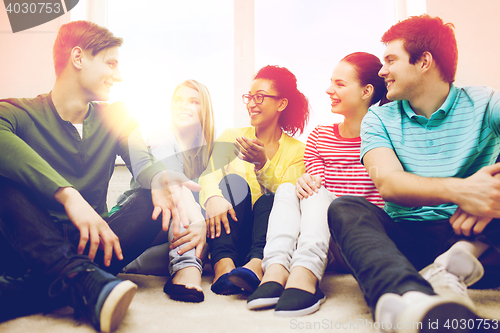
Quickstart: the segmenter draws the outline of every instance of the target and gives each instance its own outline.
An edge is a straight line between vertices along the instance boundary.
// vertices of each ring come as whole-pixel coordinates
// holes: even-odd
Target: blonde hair
[[[199,138],[197,151],[193,157],[187,156],[186,152],[183,152],[184,172],[187,177],[191,179],[197,179],[205,170],[212,152],[215,137],[213,110],[210,94],[206,86],[194,80],[187,80],[177,85],[174,90],[173,95],[174,97],[178,89],[183,86],[194,90],[198,92],[200,96],[200,111],[198,115],[199,116],[202,134],[198,136]]]

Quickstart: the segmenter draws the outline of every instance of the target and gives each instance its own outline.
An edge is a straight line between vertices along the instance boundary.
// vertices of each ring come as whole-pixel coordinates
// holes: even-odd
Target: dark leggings
[[[254,258],[262,259],[266,238],[268,222],[274,199],[274,193],[263,194],[255,203],[252,210],[252,201],[250,188],[246,180],[236,174],[231,174],[224,177],[219,186],[225,199],[231,203],[236,214],[238,221],[234,221],[228,213],[228,219],[230,226],[231,233],[227,235],[223,227],[219,237],[212,239],[207,239],[210,246],[211,260],[212,266],[221,259],[226,258],[231,258],[237,267],[241,266]]]

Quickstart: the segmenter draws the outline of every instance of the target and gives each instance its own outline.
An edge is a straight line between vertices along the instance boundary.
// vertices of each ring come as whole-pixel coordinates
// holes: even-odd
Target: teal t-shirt
[[[365,154],[374,148],[383,147],[392,149],[400,161],[405,171],[424,177],[452,177],[465,178],[475,173],[481,168],[495,163],[500,151],[500,93],[489,87],[475,86],[460,88],[451,85],[449,95],[441,107],[428,118],[415,114],[408,101],[397,101],[378,107],[370,108],[361,125],[361,163]],[[397,222],[404,221],[430,221],[448,219],[458,207],[452,203],[434,206],[404,207],[387,201],[384,210]]]

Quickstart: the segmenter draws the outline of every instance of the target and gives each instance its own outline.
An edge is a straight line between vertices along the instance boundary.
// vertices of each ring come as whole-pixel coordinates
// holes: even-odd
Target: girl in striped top
[[[363,196],[369,201],[381,208],[384,208],[384,203],[378,191],[369,176],[365,168],[360,162],[360,151],[361,137],[343,136],[340,132],[340,128],[344,126],[345,122],[343,123],[316,127],[311,133],[308,138],[304,156],[304,160],[306,167],[306,173],[301,180],[305,181],[304,187],[297,186],[298,193],[297,194],[299,198],[306,198],[314,192],[308,191],[306,186],[308,179],[315,180],[336,196],[348,195]]]
[[[247,308],[252,309],[275,306],[275,314],[285,316],[296,316],[305,315],[318,310],[325,297],[318,286],[325,269],[330,238],[327,220],[327,208],[337,196],[348,195],[362,196],[382,208],[384,203],[364,167],[360,162],[360,128],[361,122],[369,107],[385,98],[386,89],[384,79],[378,76],[378,72],[382,66],[380,60],[374,55],[358,52],[349,55],[342,59],[333,71],[330,87],[326,91],[331,99],[331,112],[345,116],[343,123],[326,126],[317,126],[308,138],[304,158],[306,173],[301,176],[295,185],[288,183],[281,184],[276,193],[273,209],[270,216],[266,243],[262,265],[265,273],[259,287],[247,300]]]

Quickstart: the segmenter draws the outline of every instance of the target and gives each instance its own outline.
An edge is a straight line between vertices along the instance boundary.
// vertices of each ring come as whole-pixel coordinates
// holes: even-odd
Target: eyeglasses
[[[249,94],[243,94],[242,97],[242,99],[245,104],[249,104],[253,98],[255,104],[259,104],[263,103],[265,97],[276,98],[280,98],[280,96],[271,95],[257,94],[253,95]]]

